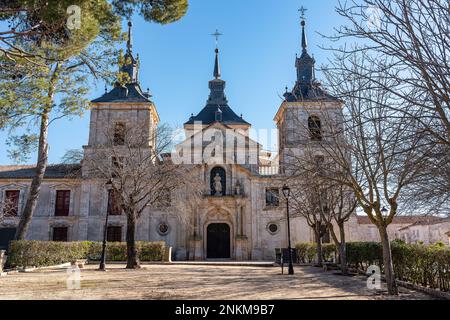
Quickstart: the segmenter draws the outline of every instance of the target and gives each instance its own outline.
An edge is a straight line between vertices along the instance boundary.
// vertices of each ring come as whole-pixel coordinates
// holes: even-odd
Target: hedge
[[[298,262],[303,263],[312,263],[317,257],[317,247],[316,243],[300,243],[295,245],[297,252]],[[336,254],[336,248],[335,244],[329,243],[331,244],[322,244],[322,256],[325,261],[331,261],[335,258]]]
[[[450,292],[450,248],[443,244],[439,243],[428,246],[421,244],[408,244],[399,240],[394,240],[391,244],[392,255],[395,275],[397,279],[414,284],[441,290],[441,291]],[[366,270],[371,265],[377,265],[383,268],[382,244],[374,242],[346,242],[347,262],[349,266],[358,269]],[[303,243],[295,245],[298,253],[299,262],[310,263],[316,260],[316,244],[312,243]],[[330,260],[333,256],[333,245],[327,244],[323,244],[323,255],[326,260]]]
[[[346,242],[346,256],[348,265],[355,268],[364,269],[371,265],[377,265],[382,267],[383,258],[382,251],[382,244],[375,242]]]
[[[67,242],[35,241],[21,240],[19,241],[11,241],[9,246],[7,263],[8,267],[38,267],[56,265],[73,261],[79,259],[100,260],[102,249],[102,243],[98,242]],[[168,261],[168,250],[164,242],[137,242],[140,261]],[[107,248],[107,261],[126,261],[126,243],[108,243]]]
[[[407,244],[401,241],[392,241],[392,252],[394,263],[394,273],[399,280],[410,282],[414,284],[441,290],[445,292],[450,292],[450,248],[441,243],[426,246],[422,244]]]

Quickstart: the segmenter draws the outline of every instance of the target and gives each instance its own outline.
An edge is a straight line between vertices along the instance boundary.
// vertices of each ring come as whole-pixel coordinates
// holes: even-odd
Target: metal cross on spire
[[[309,9],[307,9],[302,6],[301,7],[298,11],[301,13],[301,16],[300,16],[302,20],[305,20],[305,12]]]
[[[216,41],[216,47],[218,47],[218,45],[219,37],[223,35],[223,34],[218,31],[218,29],[216,29],[215,33],[211,34],[211,36],[215,37]]]

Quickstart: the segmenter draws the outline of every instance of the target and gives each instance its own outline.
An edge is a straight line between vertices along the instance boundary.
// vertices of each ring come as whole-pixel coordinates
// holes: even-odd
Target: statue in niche
[[[241,195],[241,185],[239,181],[236,182],[235,193],[237,195]]]
[[[221,180],[222,180],[219,174],[220,173],[216,173],[216,176],[214,178],[214,183],[215,195],[217,196],[221,196],[222,194],[222,185]]]

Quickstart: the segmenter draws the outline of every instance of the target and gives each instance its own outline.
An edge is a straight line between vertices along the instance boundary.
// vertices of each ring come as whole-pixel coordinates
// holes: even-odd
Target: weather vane
[[[216,47],[218,47],[218,45],[219,37],[223,35],[223,34],[218,31],[218,29],[216,29],[215,33],[211,34],[211,36],[215,37],[216,41]]]
[[[305,12],[308,10],[302,6],[301,7],[298,11],[301,13],[301,19],[304,20],[305,18]]]

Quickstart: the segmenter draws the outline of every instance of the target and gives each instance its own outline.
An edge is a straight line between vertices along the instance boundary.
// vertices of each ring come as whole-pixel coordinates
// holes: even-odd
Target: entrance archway
[[[231,256],[230,244],[231,240],[230,235],[230,226],[225,223],[214,223],[207,226],[207,259],[229,259]]]

